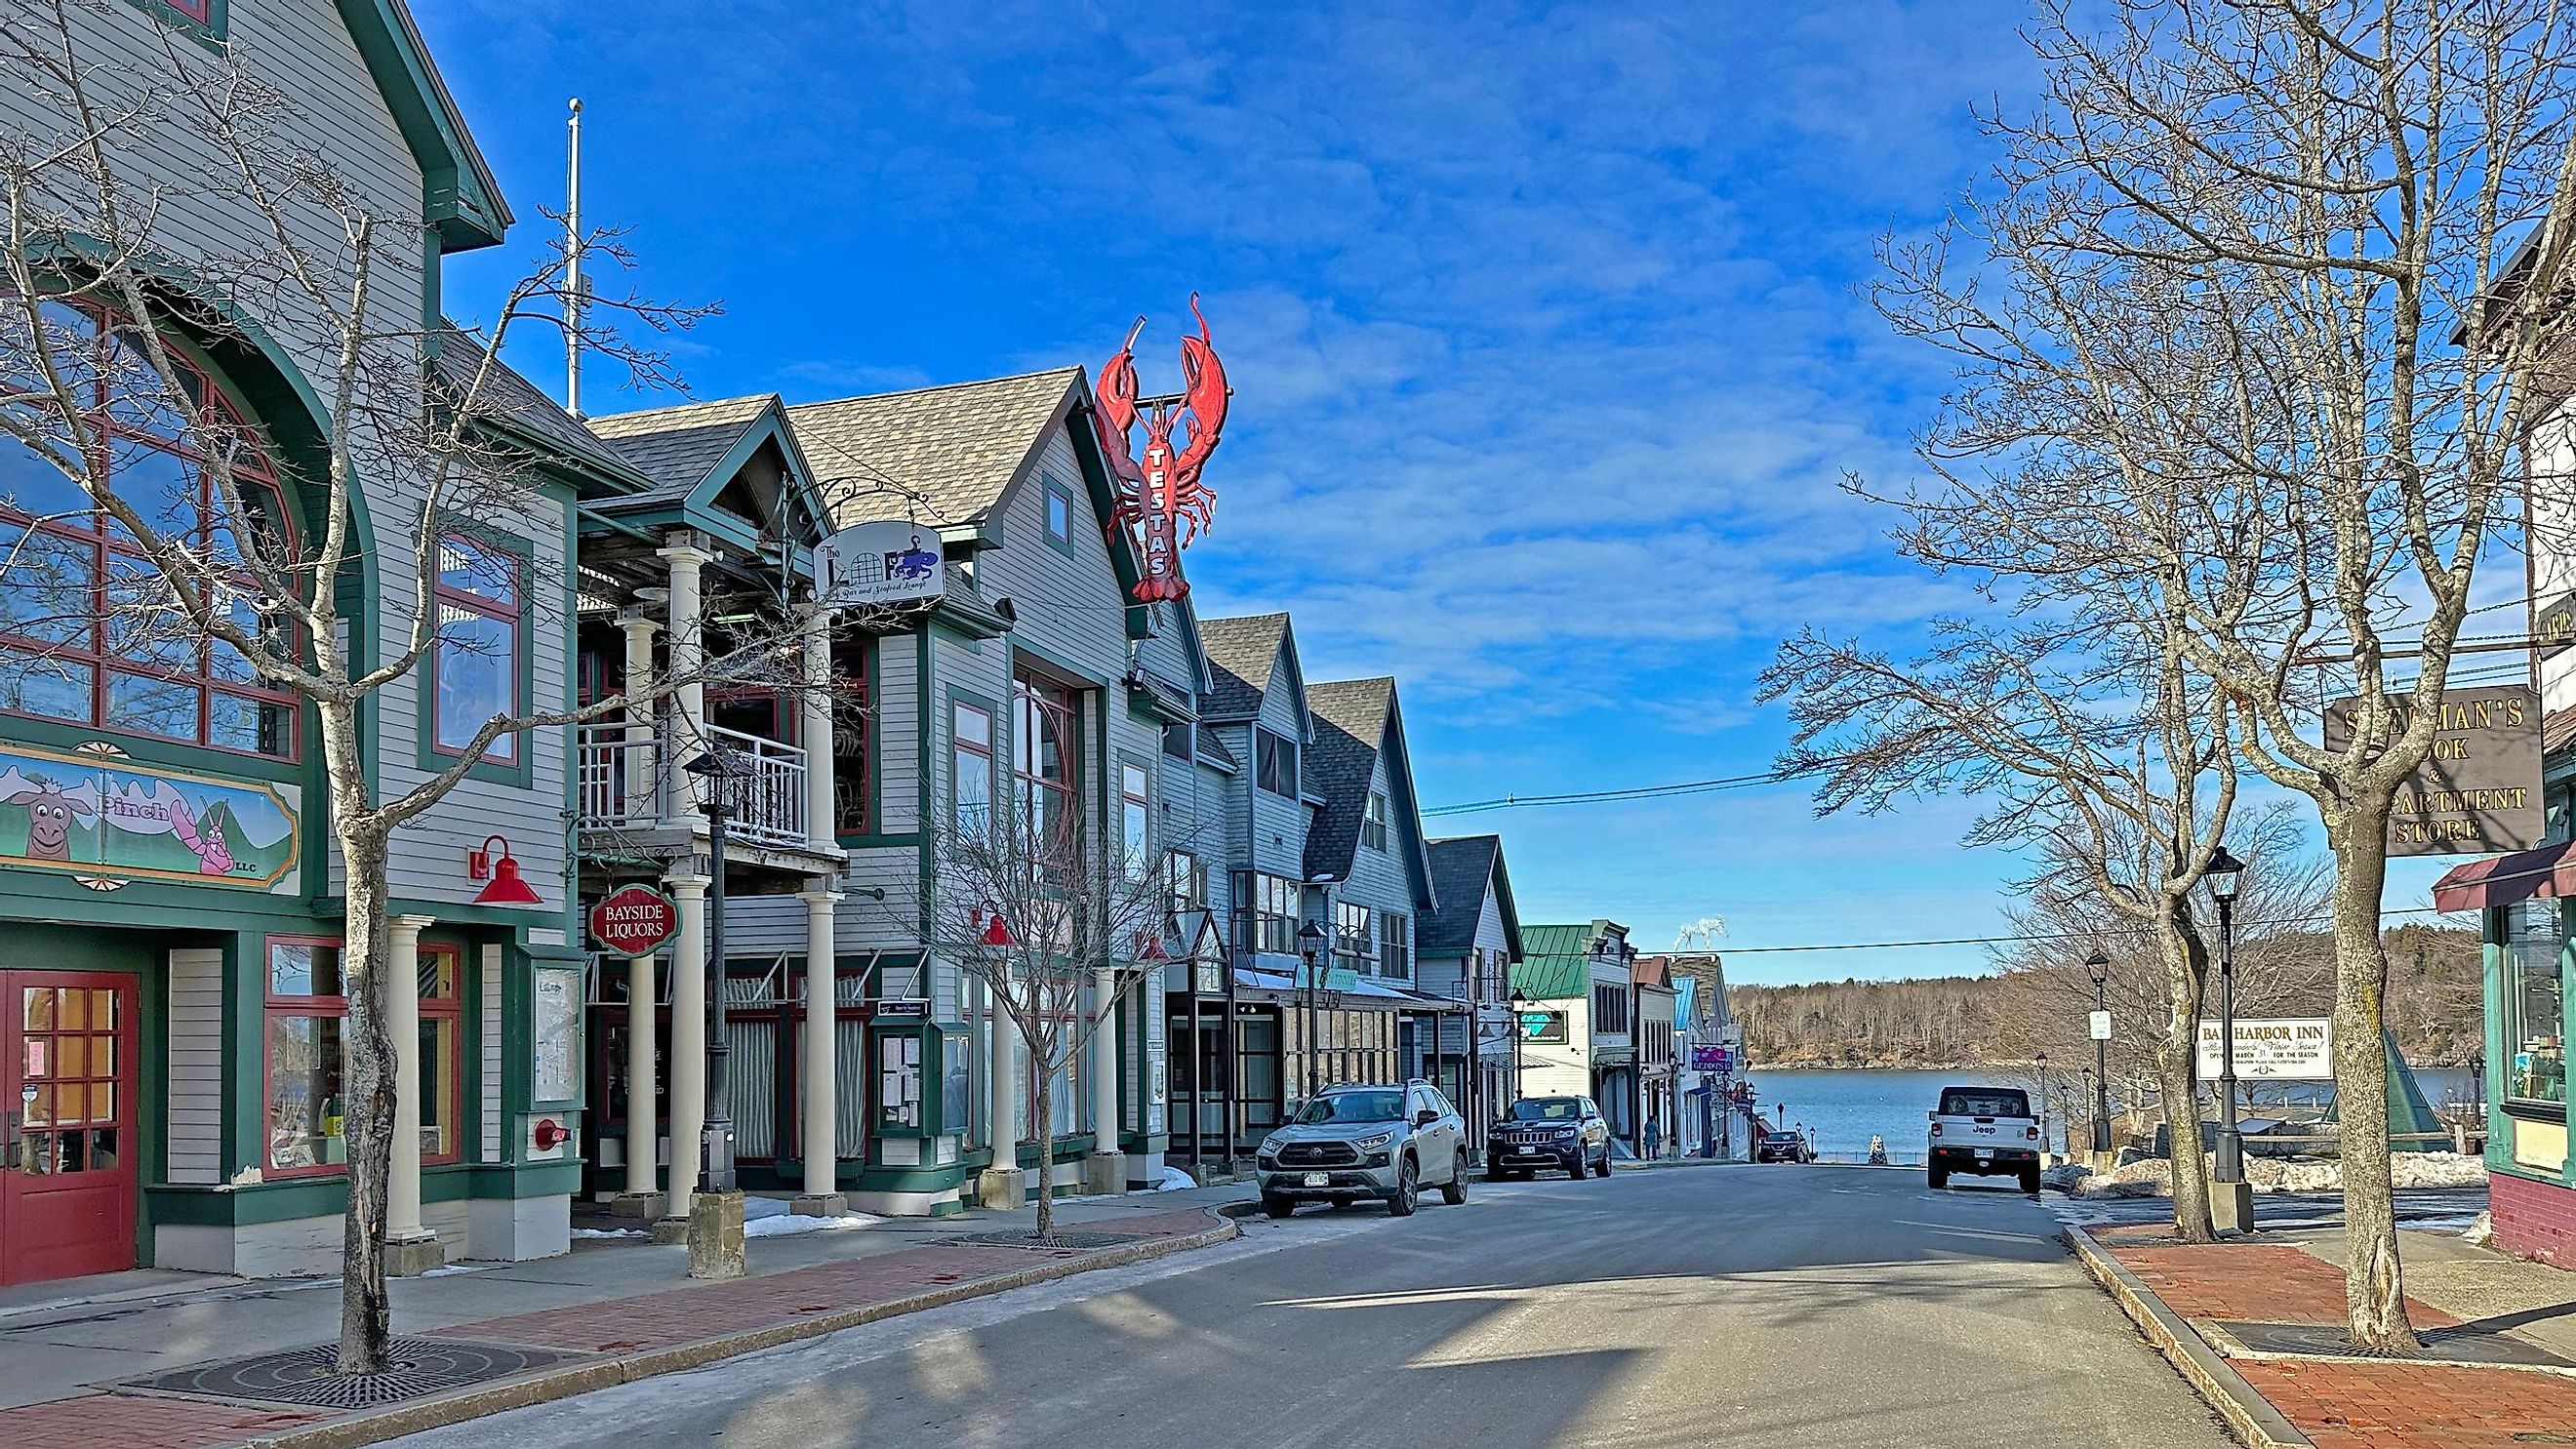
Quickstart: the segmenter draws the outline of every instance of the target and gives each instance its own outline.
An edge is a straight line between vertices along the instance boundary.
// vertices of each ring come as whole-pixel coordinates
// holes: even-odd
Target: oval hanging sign
[[[674,936],[679,927],[676,903],[659,891],[640,884],[621,887],[600,900],[591,910],[588,920],[591,935],[605,950],[630,957],[649,953]]]

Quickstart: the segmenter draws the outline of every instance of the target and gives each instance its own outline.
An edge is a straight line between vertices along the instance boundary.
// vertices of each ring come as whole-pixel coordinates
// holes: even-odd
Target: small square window
[[[1045,490],[1045,527],[1050,540],[1062,544],[1070,544],[1072,537],[1072,501],[1070,495],[1059,486],[1050,481]]]

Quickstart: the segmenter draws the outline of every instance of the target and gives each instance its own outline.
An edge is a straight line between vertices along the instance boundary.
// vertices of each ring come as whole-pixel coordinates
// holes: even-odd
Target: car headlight
[[[1395,1134],[1391,1131],[1361,1139],[1354,1145],[1365,1151],[1384,1148],[1392,1142]]]

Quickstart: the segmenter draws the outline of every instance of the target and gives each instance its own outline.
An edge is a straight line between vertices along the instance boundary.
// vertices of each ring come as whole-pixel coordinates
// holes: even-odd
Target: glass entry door
[[[136,989],[133,977],[102,973],[0,972],[0,1105],[7,1109],[0,1161],[0,1283],[20,1283],[131,1268],[135,1263],[135,1218],[138,1195]]]

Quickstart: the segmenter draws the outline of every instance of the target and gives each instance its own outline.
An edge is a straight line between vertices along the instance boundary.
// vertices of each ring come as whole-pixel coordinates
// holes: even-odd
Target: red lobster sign
[[[1215,494],[1200,483],[1201,470],[1219,442],[1231,392],[1194,292],[1189,305],[1202,330],[1180,338],[1184,391],[1167,397],[1139,399],[1132,348],[1146,321],[1141,316],[1121,348],[1100,370],[1095,427],[1105,459],[1122,484],[1116,518],[1133,532],[1142,570],[1133,595],[1141,602],[1181,599],[1190,588],[1180,569],[1179,551],[1211,524]],[[1130,450],[1129,435],[1141,416],[1147,435],[1141,462]],[[1177,444],[1173,433],[1187,417],[1186,440]]]

